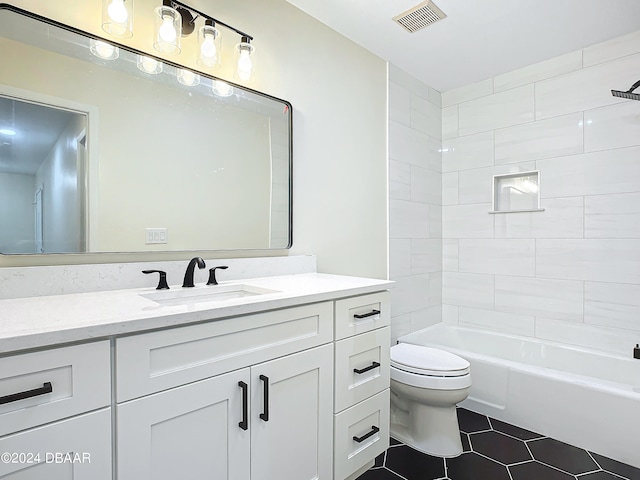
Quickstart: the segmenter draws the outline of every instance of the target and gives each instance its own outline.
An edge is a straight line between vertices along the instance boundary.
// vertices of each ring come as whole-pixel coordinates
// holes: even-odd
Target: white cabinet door
[[[333,394],[332,371],[333,345],[329,344],[251,367],[252,387],[251,444],[251,464],[252,480],[309,480],[313,479],[328,480],[332,479],[332,452],[333,448],[332,427]]]
[[[118,435],[117,444],[118,480],[174,480],[178,479],[201,480],[250,480],[250,424],[246,430],[241,424],[250,414],[249,368],[239,370],[117,405],[117,418]]]
[[[110,480],[112,459],[111,452],[111,413],[109,408],[0,438],[0,453],[2,457],[0,464],[0,478],[4,480]]]

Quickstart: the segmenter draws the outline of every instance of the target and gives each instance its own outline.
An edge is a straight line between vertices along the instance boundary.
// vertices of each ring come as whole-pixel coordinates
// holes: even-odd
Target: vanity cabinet
[[[233,315],[242,309],[226,308],[224,313],[194,310],[199,317],[184,324],[186,313],[159,312],[157,329],[149,330],[149,323],[124,335],[117,324],[103,340],[50,348],[0,357],[0,453],[39,454],[40,462],[17,456],[15,462],[0,461],[0,479],[151,480],[199,479],[258,480],[353,480],[389,445],[389,295],[387,291],[345,297],[347,288],[326,294],[313,293],[316,302],[277,303],[273,309]]]
[[[119,480],[137,479],[172,480],[184,475],[187,465],[190,479],[269,480],[284,478],[295,480],[332,479],[332,421],[333,385],[332,302],[326,302],[129,337],[117,341],[118,381],[124,387],[117,395],[123,399],[181,381],[185,382],[223,370],[234,370],[119,403],[117,407],[117,470]],[[134,355],[147,359],[142,369],[121,360]],[[253,363],[256,359],[278,357],[259,363]],[[134,380],[137,376],[140,381],[136,387]]]
[[[108,480],[112,479],[111,426],[110,350],[108,340],[78,345],[9,356],[0,358],[0,473],[0,477],[15,480],[47,479]]]
[[[373,464],[374,459],[389,447],[390,326],[390,301],[388,291],[335,300],[335,330],[336,334],[334,372],[335,391],[334,408],[334,479],[339,480],[356,478]]]

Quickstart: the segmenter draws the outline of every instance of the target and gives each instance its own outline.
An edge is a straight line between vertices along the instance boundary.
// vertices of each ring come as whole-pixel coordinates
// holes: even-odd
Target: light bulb
[[[173,22],[173,18],[168,15],[163,17],[162,25],[159,29],[158,34],[161,40],[168,43],[172,43],[176,41],[177,35],[176,29],[174,27]]]
[[[240,56],[238,60],[238,76],[241,80],[245,81],[249,80],[251,76],[252,64],[249,51],[244,49],[240,51]]]
[[[230,96],[233,92],[233,88],[227,83],[219,80],[215,80],[212,85],[213,89],[213,93],[219,96],[224,97]]]
[[[151,74],[156,74],[162,72],[162,64],[156,60],[152,58],[145,56],[140,56],[138,64],[139,69],[146,73]]]
[[[116,23],[123,23],[127,22],[128,18],[128,13],[126,8],[124,4],[124,0],[113,0],[108,7],[108,14],[111,19]]]
[[[200,48],[201,55],[203,59],[207,59],[207,60],[215,62],[217,51],[214,41],[214,34],[204,34],[204,40]]]
[[[200,76],[192,71],[185,69],[179,69],[177,77],[179,82],[180,83],[186,86],[192,87],[200,84]]]
[[[116,48],[112,45],[105,42],[99,41],[94,41],[92,46],[93,46],[92,52],[98,56],[104,59],[108,59],[117,58],[116,52]]]

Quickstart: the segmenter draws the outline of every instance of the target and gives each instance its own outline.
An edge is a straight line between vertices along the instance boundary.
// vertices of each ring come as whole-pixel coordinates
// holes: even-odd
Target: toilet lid
[[[420,345],[416,345],[405,343],[401,343],[391,347],[391,365],[397,368],[411,372],[425,375],[446,376],[458,376],[468,374],[470,365],[468,361],[452,353],[446,351]]]

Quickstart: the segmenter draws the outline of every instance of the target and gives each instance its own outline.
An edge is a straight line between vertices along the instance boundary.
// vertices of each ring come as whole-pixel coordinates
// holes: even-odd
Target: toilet
[[[429,347],[404,343],[400,343],[391,347],[390,361],[391,379],[391,424],[390,429],[392,437],[418,450],[431,455],[450,458],[460,455],[462,451],[456,408],[456,404],[467,398],[471,384],[470,365],[468,361],[452,353]]]

